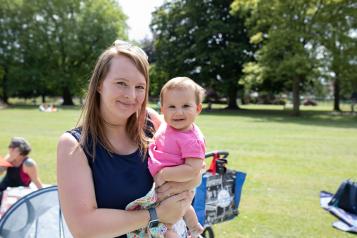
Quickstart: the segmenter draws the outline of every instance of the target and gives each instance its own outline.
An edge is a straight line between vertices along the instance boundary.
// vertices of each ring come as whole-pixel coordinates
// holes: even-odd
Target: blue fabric
[[[153,185],[153,179],[147,167],[147,158],[142,161],[142,155],[139,150],[129,155],[109,154],[99,142],[96,147],[95,157],[94,161],[91,157],[90,154],[86,153],[87,159],[92,172],[97,204],[98,208],[103,208],[120,209],[125,210],[126,205],[135,200],[146,195],[149,192]],[[68,132],[71,134],[79,141],[81,131],[78,127]],[[127,237],[124,234],[122,237]],[[87,148],[91,148],[89,145]]]
[[[240,201],[241,194],[244,181],[245,181],[246,175],[245,173],[237,171],[239,172],[236,173],[235,190],[235,195],[234,200],[235,208],[238,209]]]
[[[206,192],[206,187],[207,177],[203,176],[202,179],[201,184],[196,188],[195,195],[193,203],[193,206],[195,210],[199,223],[203,226],[204,226],[205,218],[205,214]]]

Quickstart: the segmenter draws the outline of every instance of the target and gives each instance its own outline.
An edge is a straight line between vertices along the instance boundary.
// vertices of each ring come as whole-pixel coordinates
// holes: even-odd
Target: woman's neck
[[[131,139],[126,130],[126,126],[106,126],[105,129],[105,133],[112,146],[113,146],[114,152],[123,155],[130,154],[136,151],[138,147],[135,142]]]
[[[11,164],[15,167],[17,167],[21,165],[26,158],[26,156],[24,157],[22,156],[12,161]]]
[[[125,135],[126,133],[126,126],[124,125],[118,125],[108,124],[105,122],[104,128],[105,134],[109,137],[107,138],[117,137],[121,137]]]

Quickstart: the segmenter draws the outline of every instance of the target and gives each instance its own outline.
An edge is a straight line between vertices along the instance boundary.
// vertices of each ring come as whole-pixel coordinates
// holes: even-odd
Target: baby
[[[194,179],[199,174],[202,168],[205,155],[205,141],[202,133],[194,122],[196,118],[202,110],[202,102],[205,90],[188,77],[178,77],[170,80],[164,85],[160,93],[161,111],[165,120],[154,135],[154,142],[150,144],[149,151],[150,156],[148,162],[149,169],[154,178],[157,188],[167,181],[184,182]],[[203,232],[203,228],[198,221],[196,214],[192,206],[185,212],[184,218],[192,237],[196,237]],[[165,234],[165,238],[169,238],[178,237],[175,231],[167,224],[168,231]]]

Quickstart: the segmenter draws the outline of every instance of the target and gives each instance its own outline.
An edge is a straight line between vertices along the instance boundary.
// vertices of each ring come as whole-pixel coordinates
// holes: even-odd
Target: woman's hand
[[[157,195],[158,201],[162,201],[171,196],[177,194],[181,193],[185,191],[189,191],[192,190],[201,183],[201,174],[195,178],[187,182],[166,182],[155,190]]]
[[[192,191],[186,191],[170,197],[162,201],[158,207],[156,208],[159,221],[163,223],[173,224],[177,222],[180,218],[182,218],[187,210],[191,204],[192,198],[193,200],[194,192]]]
[[[162,170],[160,170],[154,177],[155,185],[158,187],[162,186],[165,182],[165,180],[163,178],[162,174]]]
[[[173,195],[187,191],[192,190],[196,187],[201,183],[202,175],[202,174],[205,170],[206,165],[204,161],[202,168],[202,172],[199,174],[193,179],[189,181],[185,182],[176,182],[170,181],[172,182],[166,182],[162,185],[156,188],[156,190],[157,198],[159,202]]]

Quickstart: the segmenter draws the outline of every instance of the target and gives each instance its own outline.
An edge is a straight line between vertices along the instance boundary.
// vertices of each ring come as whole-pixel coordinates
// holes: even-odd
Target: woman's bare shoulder
[[[79,143],[74,136],[67,132],[64,132],[60,137],[58,142],[57,149],[58,153],[70,155],[73,155],[73,152],[78,150],[79,148],[81,152],[82,151],[79,145]]]
[[[59,138],[59,143],[73,143],[73,142],[78,144],[78,142],[74,136],[68,132],[64,132]]]

